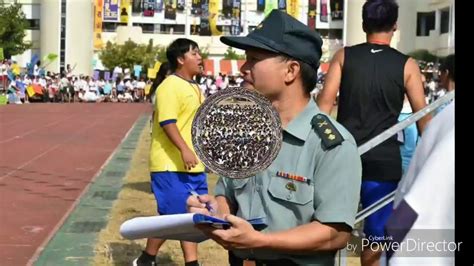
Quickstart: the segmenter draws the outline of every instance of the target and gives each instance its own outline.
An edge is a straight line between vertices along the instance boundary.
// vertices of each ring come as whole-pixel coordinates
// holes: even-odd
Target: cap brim
[[[251,38],[245,36],[243,37],[236,37],[238,36],[233,37],[223,36],[219,38],[221,42],[229,46],[244,50],[252,49],[253,48],[266,50],[272,52],[278,53],[280,52],[266,45]]]

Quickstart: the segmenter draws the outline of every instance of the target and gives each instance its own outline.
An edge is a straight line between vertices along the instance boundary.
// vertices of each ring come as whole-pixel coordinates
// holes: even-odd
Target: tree
[[[202,59],[208,59],[209,55],[209,46],[207,46],[205,47],[200,49],[200,54]]]
[[[122,46],[115,43],[107,42],[105,47],[99,54],[99,58],[107,69],[111,70],[118,66],[122,68],[128,68],[133,69],[133,65],[141,65],[143,68],[142,73],[146,73],[147,69],[154,66],[156,61],[163,62],[167,62],[166,53],[166,47],[158,45],[155,46],[152,39],[150,39],[147,45],[138,44],[130,40],[126,41]],[[209,53],[207,47],[201,50],[201,55],[203,59],[208,58]]]
[[[408,55],[413,58],[417,60],[419,60],[427,62],[436,62],[440,60],[441,58],[431,53],[427,50],[421,49],[422,50],[417,50],[410,53]]]
[[[26,35],[25,31],[28,26],[28,21],[27,21],[24,13],[22,12],[20,4],[15,3],[11,5],[0,5],[0,45],[3,49],[5,58],[10,59],[14,55],[20,54],[32,47],[32,43],[23,40]]]
[[[109,41],[106,44],[105,48],[99,53],[99,57],[105,67],[111,70],[118,66],[122,68],[128,68],[133,69],[133,65],[140,65],[144,68],[141,73],[146,73],[147,69],[154,66],[154,65],[157,60],[161,62],[160,54],[163,49],[161,46],[154,46],[151,38],[147,45],[141,45],[134,42],[130,40],[126,41],[123,45],[116,44]]]
[[[224,59],[232,60],[236,60],[245,59],[245,55],[240,55],[235,52],[231,47],[228,47],[225,54],[224,55]]]
[[[167,61],[166,54],[166,47],[159,47],[158,56],[158,61],[163,62]],[[208,47],[200,48],[200,54],[202,58],[203,59],[207,59],[209,56],[209,47],[207,46]]]
[[[166,52],[166,47],[159,47],[158,49],[158,53],[157,60],[160,62],[165,62],[167,61]]]

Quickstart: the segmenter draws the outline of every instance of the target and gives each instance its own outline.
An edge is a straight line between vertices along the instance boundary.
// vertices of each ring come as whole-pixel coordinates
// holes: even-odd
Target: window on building
[[[441,34],[450,32],[449,31],[450,23],[450,11],[449,8],[445,9],[441,10],[440,28],[440,32]]]
[[[28,25],[27,29],[30,30],[40,30],[40,20],[38,19],[27,19],[28,23]]]
[[[142,28],[142,32],[145,33],[154,33],[155,31],[155,24],[139,23],[133,23],[133,26],[137,26]]]
[[[330,1],[331,13],[331,19],[334,20],[342,20],[343,18],[343,5],[344,1],[342,0],[332,0]]]
[[[228,25],[217,25],[216,27],[218,31],[220,31],[224,36],[231,35],[232,35],[232,26]],[[240,31],[242,34],[243,30],[243,28],[241,25],[240,27]],[[250,28],[255,29],[255,26],[251,26],[249,27],[249,31],[250,33]],[[193,30],[192,26],[191,28],[191,32]]]
[[[62,73],[64,70],[65,64],[64,66],[65,58],[65,51],[66,50],[62,49],[60,51],[60,72]]]
[[[316,29],[322,37],[330,39],[341,39],[342,41],[343,35],[343,30],[341,29]]]
[[[321,36],[321,37],[325,38],[329,38],[329,30],[327,29],[316,29],[317,31]]]
[[[190,30],[191,35],[200,35],[200,25],[198,24],[192,24]]]
[[[144,1],[140,0],[133,0],[132,3],[132,13],[141,13],[142,11],[142,7],[143,3],[142,2]]]
[[[103,22],[102,25],[102,31],[105,32],[115,32],[117,27],[120,26],[127,26],[127,23],[111,22]]]
[[[342,40],[343,36],[343,30],[341,29],[331,29],[329,32],[329,38],[332,39],[338,39]]]
[[[61,28],[60,35],[60,70],[61,74],[64,70],[65,64],[65,56],[66,36],[66,17],[67,13],[66,6],[66,0],[61,0],[61,21],[60,30]]]
[[[159,26],[160,32],[158,33],[165,34],[172,34],[183,35],[185,32],[185,25],[183,24],[160,24],[160,28]]]
[[[434,11],[432,12],[418,12],[417,15],[417,36],[429,36],[430,31],[435,29],[435,13]]]
[[[105,32],[114,32],[116,31],[117,23],[113,22],[103,22],[102,25],[102,31]]]
[[[217,29],[221,32],[222,32],[222,35],[231,35],[230,30],[230,26],[222,25],[217,25]]]

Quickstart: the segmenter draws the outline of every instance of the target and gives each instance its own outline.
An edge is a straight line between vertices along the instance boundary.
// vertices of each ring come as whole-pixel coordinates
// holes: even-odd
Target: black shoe
[[[133,266],[155,266],[157,265],[155,259],[155,257],[147,254],[148,253],[142,252],[142,254],[137,258],[133,260],[132,265]]]

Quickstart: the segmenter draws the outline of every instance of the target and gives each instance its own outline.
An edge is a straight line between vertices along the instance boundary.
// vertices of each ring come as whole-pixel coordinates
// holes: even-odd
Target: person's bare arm
[[[414,59],[409,58],[406,63],[404,69],[404,83],[409,102],[414,113],[420,110],[426,106],[426,104],[423,85],[421,77],[421,72],[418,65]],[[430,113],[417,121],[417,125],[418,131],[421,136],[426,126],[432,117]]]
[[[173,144],[180,150],[183,162],[186,169],[186,170],[190,170],[195,167],[198,163],[198,160],[196,156],[193,151],[189,148],[184,140],[181,135],[176,125],[176,123],[170,123],[163,126],[163,129],[166,134]]]
[[[299,226],[295,228],[285,231],[272,233],[267,236],[267,241],[264,247],[272,249],[285,251],[293,253],[306,253],[316,251],[328,251],[341,249],[345,247],[350,238],[350,228],[344,224],[324,224],[314,221],[312,223]]]
[[[324,84],[323,88],[317,97],[317,103],[320,110],[330,115],[340,87],[342,74],[342,70],[344,59],[344,48],[338,50],[331,61],[329,69],[326,75]]]
[[[234,216],[236,212],[236,208],[231,203],[225,196],[220,195],[215,197],[218,205],[218,213],[221,215],[230,214],[234,214]]]

